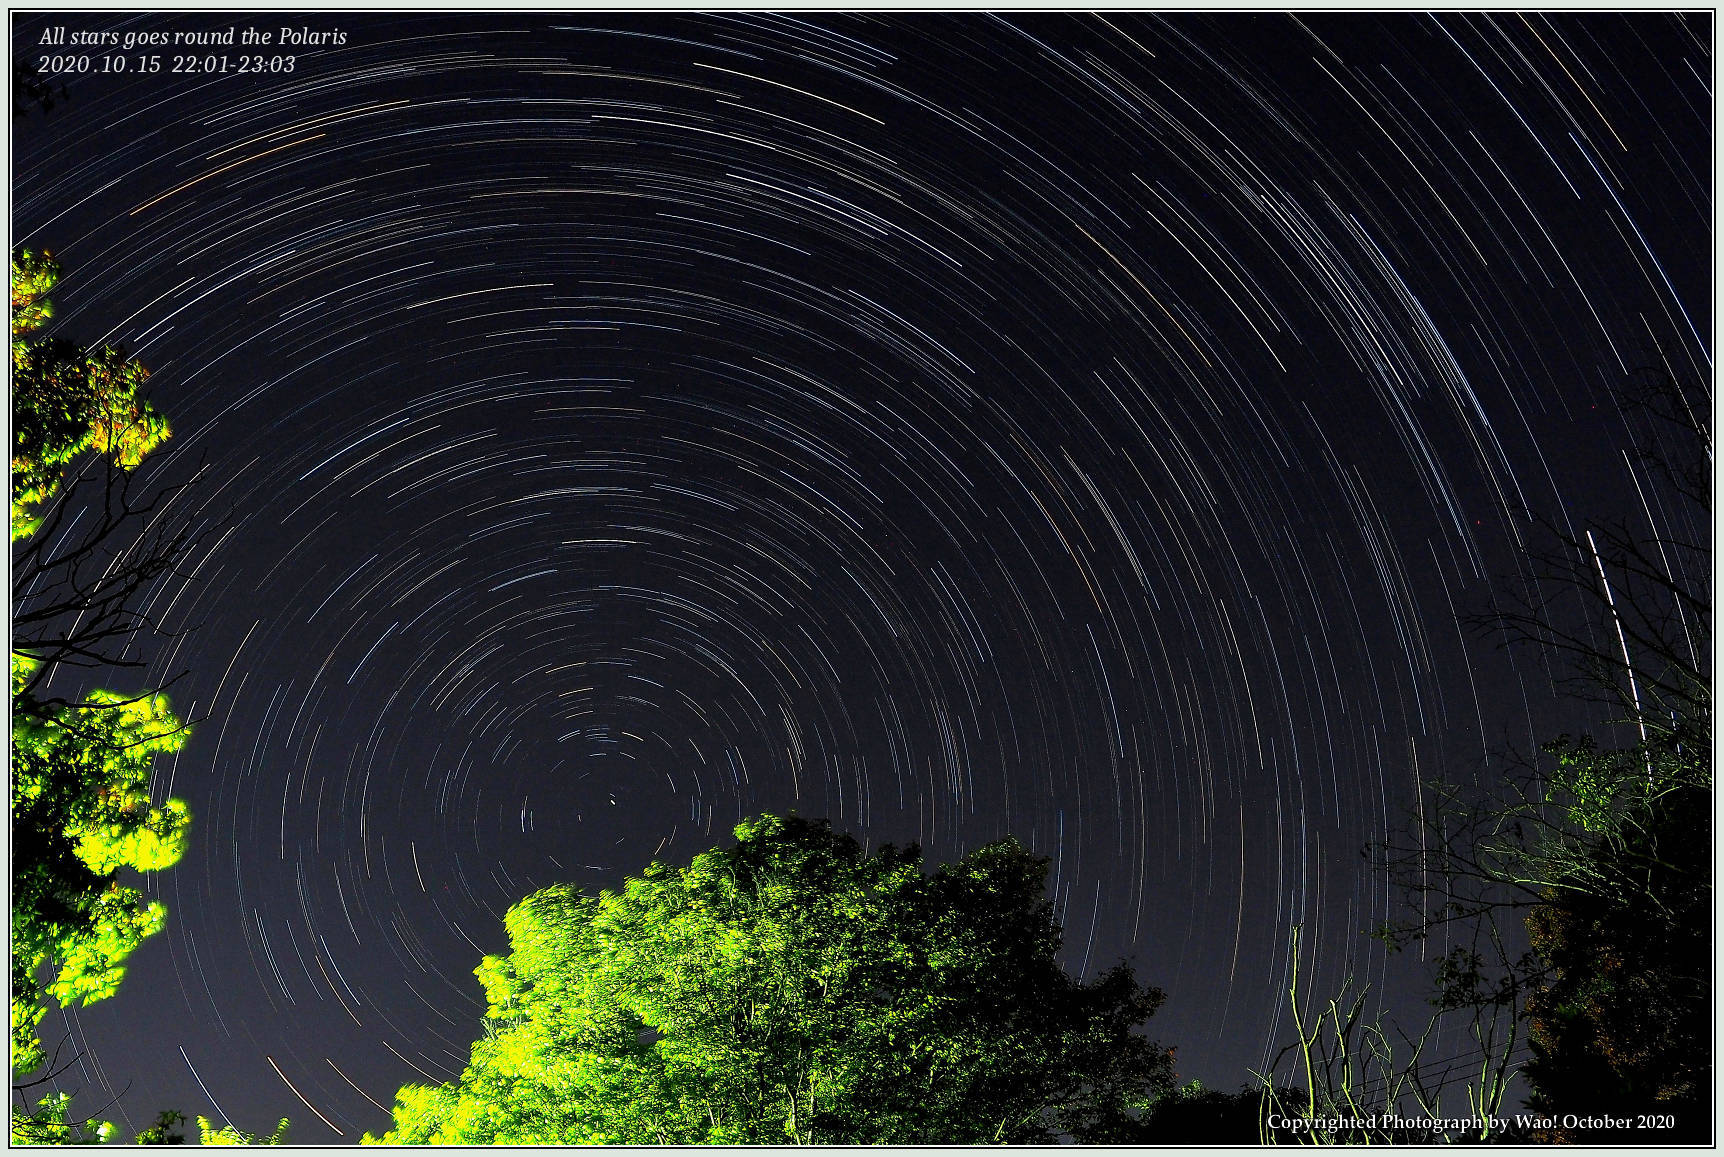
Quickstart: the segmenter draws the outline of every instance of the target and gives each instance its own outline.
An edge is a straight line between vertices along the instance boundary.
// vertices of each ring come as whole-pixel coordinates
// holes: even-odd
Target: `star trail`
[[[1597,723],[1534,658],[1462,629],[1502,582],[1527,577],[1542,518],[1573,532],[1600,518],[1700,536],[1641,462],[1614,391],[1649,369],[1710,389],[1712,19],[1703,14],[801,14],[15,15],[14,58],[88,56],[53,107],[13,118],[13,239],[61,260],[56,326],[136,353],[175,435],[142,468],[149,486],[200,478],[173,504],[197,545],[145,600],[168,632],[136,641],[150,666],[99,681],[163,685],[197,730],[155,777],[193,813],[190,851],[146,888],[170,908],[168,930],[139,949],[118,997],[43,1023],[85,1051],[61,1080],[136,1132],[167,1105],[264,1131],[287,1115],[300,1143],[348,1143],[383,1128],[397,1086],[457,1075],[484,1008],[472,968],[505,945],[501,913],[537,886],[613,887],[654,858],[683,862],[762,810],[828,818],[870,845],[918,841],[939,862],[1009,834],[1046,857],[1074,973],[1129,958],[1169,999],[1149,1025],[1189,1077],[1232,1090],[1286,1039],[1287,929],[1304,924],[1319,989],[1352,972],[1416,1011],[1421,966],[1365,939],[1396,898],[1359,849],[1404,827],[1430,777],[1475,777],[1501,752]],[[167,34],[255,27],[275,34],[269,47],[197,46],[229,70],[169,71],[185,48],[39,47],[48,29]],[[232,71],[258,53],[292,70]]]

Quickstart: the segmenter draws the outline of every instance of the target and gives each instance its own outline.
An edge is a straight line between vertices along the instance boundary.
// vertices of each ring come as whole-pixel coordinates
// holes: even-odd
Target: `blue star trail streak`
[[[1285,1039],[1286,932],[1303,921],[1320,991],[1352,970],[1416,1012],[1418,971],[1363,938],[1395,899],[1359,848],[1404,826],[1424,778],[1474,776],[1492,753],[1586,725],[1539,664],[1460,629],[1460,618],[1528,567],[1540,515],[1566,529],[1613,516],[1676,534],[1662,482],[1624,452],[1634,438],[1611,393],[1650,368],[1710,388],[1710,15],[329,15],[270,19],[208,14],[18,16],[13,55],[28,58],[50,25],[128,32],[287,25],[344,32],[343,44],[295,48],[291,73],[65,75],[66,100],[13,121],[14,243],[52,249],[66,270],[55,302],[66,333],[124,343],[152,370],[151,395],[176,432],[144,470],[153,484],[204,476],[179,502],[198,546],[147,598],[172,634],[137,643],[196,734],[156,775],[194,814],[190,852],[147,886],[172,912],[112,1000],[44,1024],[86,1050],[60,1085],[85,1090],[134,1132],[166,1105],[324,1144],[381,1131],[396,1087],[458,1073],[484,1007],[472,968],[504,945],[502,911],[546,883],[611,886],[655,857],[686,861],[750,813],[795,809],[878,843],[916,841],[944,861],[1009,833],[1046,857],[1074,972],[1129,956],[1170,998],[1150,1026],[1189,1077],[1230,1090]]]

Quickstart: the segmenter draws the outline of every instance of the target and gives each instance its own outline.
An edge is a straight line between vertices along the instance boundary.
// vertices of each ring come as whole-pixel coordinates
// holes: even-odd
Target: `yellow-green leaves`
[[[165,922],[166,908],[158,902],[140,906],[137,890],[117,887],[100,897],[91,914],[93,926],[87,934],[68,938],[61,946],[58,976],[45,990],[63,1005],[94,1002],[113,995],[125,973],[122,963],[145,937],[159,931]]]
[[[11,1023],[11,1066],[14,1073],[27,1073],[39,1067],[45,1060],[36,1031],[48,1010],[35,999],[35,994],[28,991],[20,995],[15,989],[10,1001]]]
[[[28,656],[12,655],[14,693],[11,747],[13,855],[11,1064],[15,1072],[30,1072],[43,1060],[35,1031],[42,1018],[39,997],[49,994],[63,1004],[87,1003],[113,996],[124,974],[124,962],[144,939],[162,928],[166,913],[160,904],[145,904],[138,890],[118,883],[119,870],[153,871],[169,867],[183,854],[190,815],[184,802],[173,798],[154,806],[148,789],[154,757],[180,751],[187,732],[162,695],[127,698],[111,692],[95,691],[79,703],[48,706],[18,692],[36,665]]]
[[[186,732],[161,695],[130,701],[99,691],[77,706],[14,708],[12,744],[13,892],[13,966],[12,1067],[27,1073],[42,1061],[34,1030],[41,1018],[36,999],[44,992],[66,1005],[111,997],[124,974],[123,963],[143,939],[161,929],[167,912],[160,904],[144,904],[138,890],[118,884],[120,869],[147,871],[169,867],[182,856],[190,817],[184,802],[173,798],[153,807],[148,791],[153,757],[181,749]]]
[[[267,1137],[246,1132],[230,1125],[219,1129],[207,1117],[200,1116],[196,1119],[200,1130],[200,1144],[206,1146],[233,1146],[280,1145],[284,1143],[290,1122],[285,1118],[280,1120],[274,1133]]]
[[[107,874],[124,865],[143,871],[158,870],[172,866],[180,859],[185,847],[185,830],[190,821],[185,801],[170,798],[161,809],[148,808],[147,799],[133,794],[116,800],[124,819],[87,828],[80,833],[76,854],[94,871]],[[144,814],[140,822],[133,817],[140,811]]]
[[[10,1137],[11,1145],[93,1145],[105,1143],[116,1134],[113,1123],[94,1120],[79,1121],[70,1117],[71,1095],[64,1093],[57,1093],[39,1100],[33,1112],[14,1106],[11,1112]]]
[[[93,351],[63,340],[33,340],[33,336],[53,313],[46,295],[58,279],[59,269],[49,254],[23,251],[14,256],[12,266],[12,379],[13,427],[11,537],[14,542],[33,533],[39,522],[39,508],[56,491],[65,468],[80,454],[94,449],[123,469],[131,469],[171,434],[166,421],[137,393],[149,374],[139,363],[108,347]]]
[[[48,521],[59,530],[35,537],[68,467],[81,455],[94,450],[120,471],[129,471],[169,435],[168,425],[138,394],[148,372],[112,348],[91,349],[39,333],[54,313],[48,296],[60,272],[47,252],[16,251],[12,266],[12,500],[10,517],[15,589],[28,592],[13,611],[11,767],[11,1067],[15,1074],[30,1073],[46,1059],[37,1034],[49,995],[64,1005],[99,1001],[115,994],[133,950],[165,924],[166,909],[120,881],[121,870],[152,871],[169,867],[183,855],[190,816],[182,800],[151,798],[153,758],[181,750],[187,731],[161,695],[93,691],[76,701],[44,691],[64,661],[86,666],[117,659],[99,643],[123,641],[148,618],[128,614],[126,602],[172,562],[176,539],[146,552],[144,561],[125,561],[120,534],[129,517],[145,512],[110,487],[94,533],[67,540],[63,505]],[[70,1096],[58,1094],[12,1112],[13,1143],[100,1143],[114,1132],[108,1123],[70,1119]],[[170,1137],[172,1112],[139,1140]]]
[[[1117,1116],[1169,1076],[1167,1056],[1133,1031],[1161,999],[1119,969],[1087,987],[1069,978],[1055,959],[1060,936],[1042,892],[1046,863],[1007,840],[929,877],[921,871],[919,852],[885,847],[872,856],[825,824],[766,815],[736,828],[737,845],[699,855],[684,870],[655,864],[617,891],[589,898],[564,885],[533,894],[507,913],[512,953],[485,959],[477,971],[489,1002],[484,1032],[457,1084],[401,1089],[387,1142],[475,1144],[900,1143],[1047,1140],[1058,1130],[1095,1137],[1102,1106]]]
[[[13,256],[11,285],[12,339],[15,345],[30,335],[52,316],[52,306],[45,296],[59,278],[59,268],[50,255],[44,252],[21,250]]]

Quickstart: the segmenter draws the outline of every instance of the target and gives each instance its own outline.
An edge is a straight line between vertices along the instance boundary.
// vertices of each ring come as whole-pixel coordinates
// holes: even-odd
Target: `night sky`
[[[111,1000],[43,1023],[87,1050],[61,1081],[132,1133],[166,1106],[325,1144],[383,1130],[398,1085],[457,1075],[483,1011],[473,967],[505,946],[501,913],[537,886],[613,887],[654,858],[683,863],[762,810],[825,817],[871,846],[916,841],[942,862],[1009,834],[1046,856],[1074,973],[1129,957],[1169,998],[1150,1026],[1188,1077],[1231,1090],[1285,1038],[1286,933],[1303,921],[1321,991],[1356,970],[1411,1024],[1427,965],[1364,938],[1395,898],[1360,848],[1404,827],[1422,779],[1491,776],[1498,755],[1596,722],[1554,689],[1551,671],[1460,624],[1528,570],[1538,514],[1569,530],[1612,519],[1703,536],[1627,451],[1638,435],[1612,393],[1652,369],[1710,388],[1710,15],[400,15],[16,16],[14,57],[90,56],[55,107],[12,120],[12,239],[61,259],[57,333],[135,351],[175,435],[144,467],[146,488],[204,475],[176,505],[198,544],[146,602],[173,635],[139,640],[148,668],[102,675],[117,690],[163,683],[197,731],[154,786],[189,802],[194,828],[184,861],[147,882],[172,913]],[[183,48],[40,47],[50,28],[120,33],[270,31],[272,44],[202,48],[227,74],[172,73]]]

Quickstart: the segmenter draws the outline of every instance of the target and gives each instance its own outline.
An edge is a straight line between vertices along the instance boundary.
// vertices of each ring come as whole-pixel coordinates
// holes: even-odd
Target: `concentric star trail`
[[[1129,957],[1169,998],[1150,1026],[1189,1077],[1231,1090],[1285,1037],[1286,930],[1303,921],[1319,989],[1353,970],[1398,1008],[1422,999],[1363,935],[1394,899],[1358,849],[1403,825],[1431,776],[1475,777],[1491,755],[1591,723],[1534,661],[1460,629],[1500,582],[1527,576],[1538,524],[1617,518],[1687,533],[1660,477],[1625,452],[1639,435],[1611,393],[1649,369],[1710,388],[1711,22],[1709,14],[663,14],[21,15],[13,55],[34,60],[44,30],[340,29],[342,44],[269,48],[292,72],[65,74],[66,100],[13,120],[13,244],[50,248],[64,267],[55,324],[133,350],[175,435],[143,468],[150,485],[205,475],[183,500],[198,546],[147,598],[171,634],[137,643],[183,715],[200,720],[189,746],[156,774],[193,812],[190,852],[148,885],[171,909],[167,932],[138,950],[119,997],[63,1018],[88,1053],[67,1088],[130,1090],[114,1111],[140,1129],[164,1105],[205,1113],[214,1096],[249,1130],[292,1116],[296,1142],[338,1143],[381,1128],[396,1087],[458,1073],[484,1006],[472,968],[505,945],[501,913],[533,888],[564,880],[593,890],[716,845],[741,816],[788,809],[946,861],[1009,833],[1046,857],[1073,971]]]

